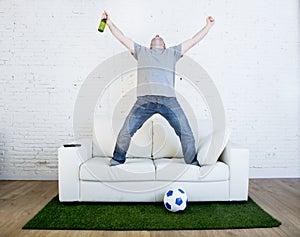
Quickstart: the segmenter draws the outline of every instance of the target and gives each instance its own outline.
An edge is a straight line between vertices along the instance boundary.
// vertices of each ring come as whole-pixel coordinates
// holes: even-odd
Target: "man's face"
[[[151,41],[150,49],[151,48],[166,48],[165,45],[164,40],[158,35],[156,35]]]

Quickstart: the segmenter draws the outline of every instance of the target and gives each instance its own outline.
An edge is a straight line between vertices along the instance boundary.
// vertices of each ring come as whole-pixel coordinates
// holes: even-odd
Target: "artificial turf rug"
[[[65,204],[67,203],[60,203],[57,195],[35,216],[22,228],[25,229],[65,229],[88,230],[178,230],[201,229],[212,229],[274,227],[278,227],[281,223],[275,219],[258,206],[250,197],[247,202],[190,202],[185,210],[181,213],[174,213],[167,211],[162,203],[84,203],[80,202]]]

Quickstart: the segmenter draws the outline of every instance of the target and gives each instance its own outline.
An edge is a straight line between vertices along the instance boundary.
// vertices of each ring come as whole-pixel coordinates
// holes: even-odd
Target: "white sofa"
[[[219,157],[216,163],[200,167],[185,164],[182,157],[181,149],[174,155],[174,149],[170,149],[169,145],[165,144],[158,152],[151,154],[151,151],[155,151],[155,146],[161,145],[161,136],[158,138],[152,134],[150,147],[145,146],[140,150],[134,150],[134,146],[130,147],[128,154],[140,153],[144,151],[143,155],[132,157],[128,157],[125,164],[111,167],[109,163],[111,155],[99,156],[98,146],[96,136],[89,138],[84,138],[74,141],[80,143],[81,147],[66,147],[62,146],[58,148],[59,171],[59,200],[63,202],[84,201],[127,202],[155,202],[162,201],[165,191],[170,187],[181,187],[185,189],[188,195],[189,201],[236,201],[247,200],[248,196],[248,181],[249,151],[229,141]],[[149,131],[155,130],[156,123],[161,124],[163,119],[154,116],[154,118],[150,118],[135,136],[132,143],[136,140],[140,141],[143,140],[143,136],[149,138]],[[162,138],[166,141],[175,140],[176,147],[180,147],[179,140],[176,135],[172,133],[171,128],[167,128],[170,138]],[[111,150],[114,145],[114,141],[109,141],[112,143],[108,146]],[[168,152],[174,156],[166,158]],[[105,133],[101,135],[105,138]],[[153,140],[156,137],[157,141]]]
[[[165,191],[171,187],[181,187],[186,190],[189,201],[238,201],[247,200],[248,192],[249,150],[227,140],[222,131],[214,131],[211,121],[207,118],[208,110],[194,86],[188,84],[188,80],[176,79],[177,90],[182,95],[178,98],[187,115],[194,134],[200,160],[201,168],[193,165],[188,165],[184,163],[180,142],[174,131],[165,119],[158,115],[151,117],[134,136],[131,143],[127,154],[128,158],[124,164],[113,167],[109,166],[118,133],[128,112],[135,100],[135,96],[132,92],[135,87],[136,78],[130,74],[127,79],[123,74],[122,80],[117,79],[107,86],[99,99],[94,112],[93,125],[93,132],[90,136],[77,138],[73,143],[80,143],[81,147],[66,147],[62,146],[58,148],[59,188],[59,200],[63,202],[84,201],[127,202],[155,202],[162,201]],[[207,156],[208,148],[212,148],[214,161],[208,162],[202,159]],[[223,141],[221,146],[211,140],[212,133],[214,138],[219,136]]]

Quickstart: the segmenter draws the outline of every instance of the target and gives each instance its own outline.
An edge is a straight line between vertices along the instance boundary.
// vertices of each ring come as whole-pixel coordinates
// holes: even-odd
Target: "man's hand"
[[[104,19],[108,20],[108,14],[105,10],[102,15],[102,18],[100,19]]]
[[[215,21],[212,16],[208,16],[206,19],[206,25],[210,27],[214,25]]]
[[[102,15],[101,19],[106,19],[106,24],[109,26],[113,24],[110,22],[109,14],[104,10],[102,14]]]
[[[108,15],[106,11],[104,11],[102,15],[102,19],[108,19]]]
[[[204,27],[196,34],[190,39],[187,40],[182,43],[182,48],[181,52],[182,56],[184,54],[191,48],[203,39],[204,37],[208,32],[213,25],[214,25],[215,21],[212,16],[208,16],[206,19],[206,23],[205,27]]]

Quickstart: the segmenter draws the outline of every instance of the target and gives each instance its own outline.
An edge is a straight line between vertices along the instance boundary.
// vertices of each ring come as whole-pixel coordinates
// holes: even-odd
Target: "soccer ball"
[[[187,206],[188,200],[186,192],[181,188],[172,188],[168,190],[167,190],[164,196],[164,204],[167,210],[171,211],[172,212],[182,212]]]

